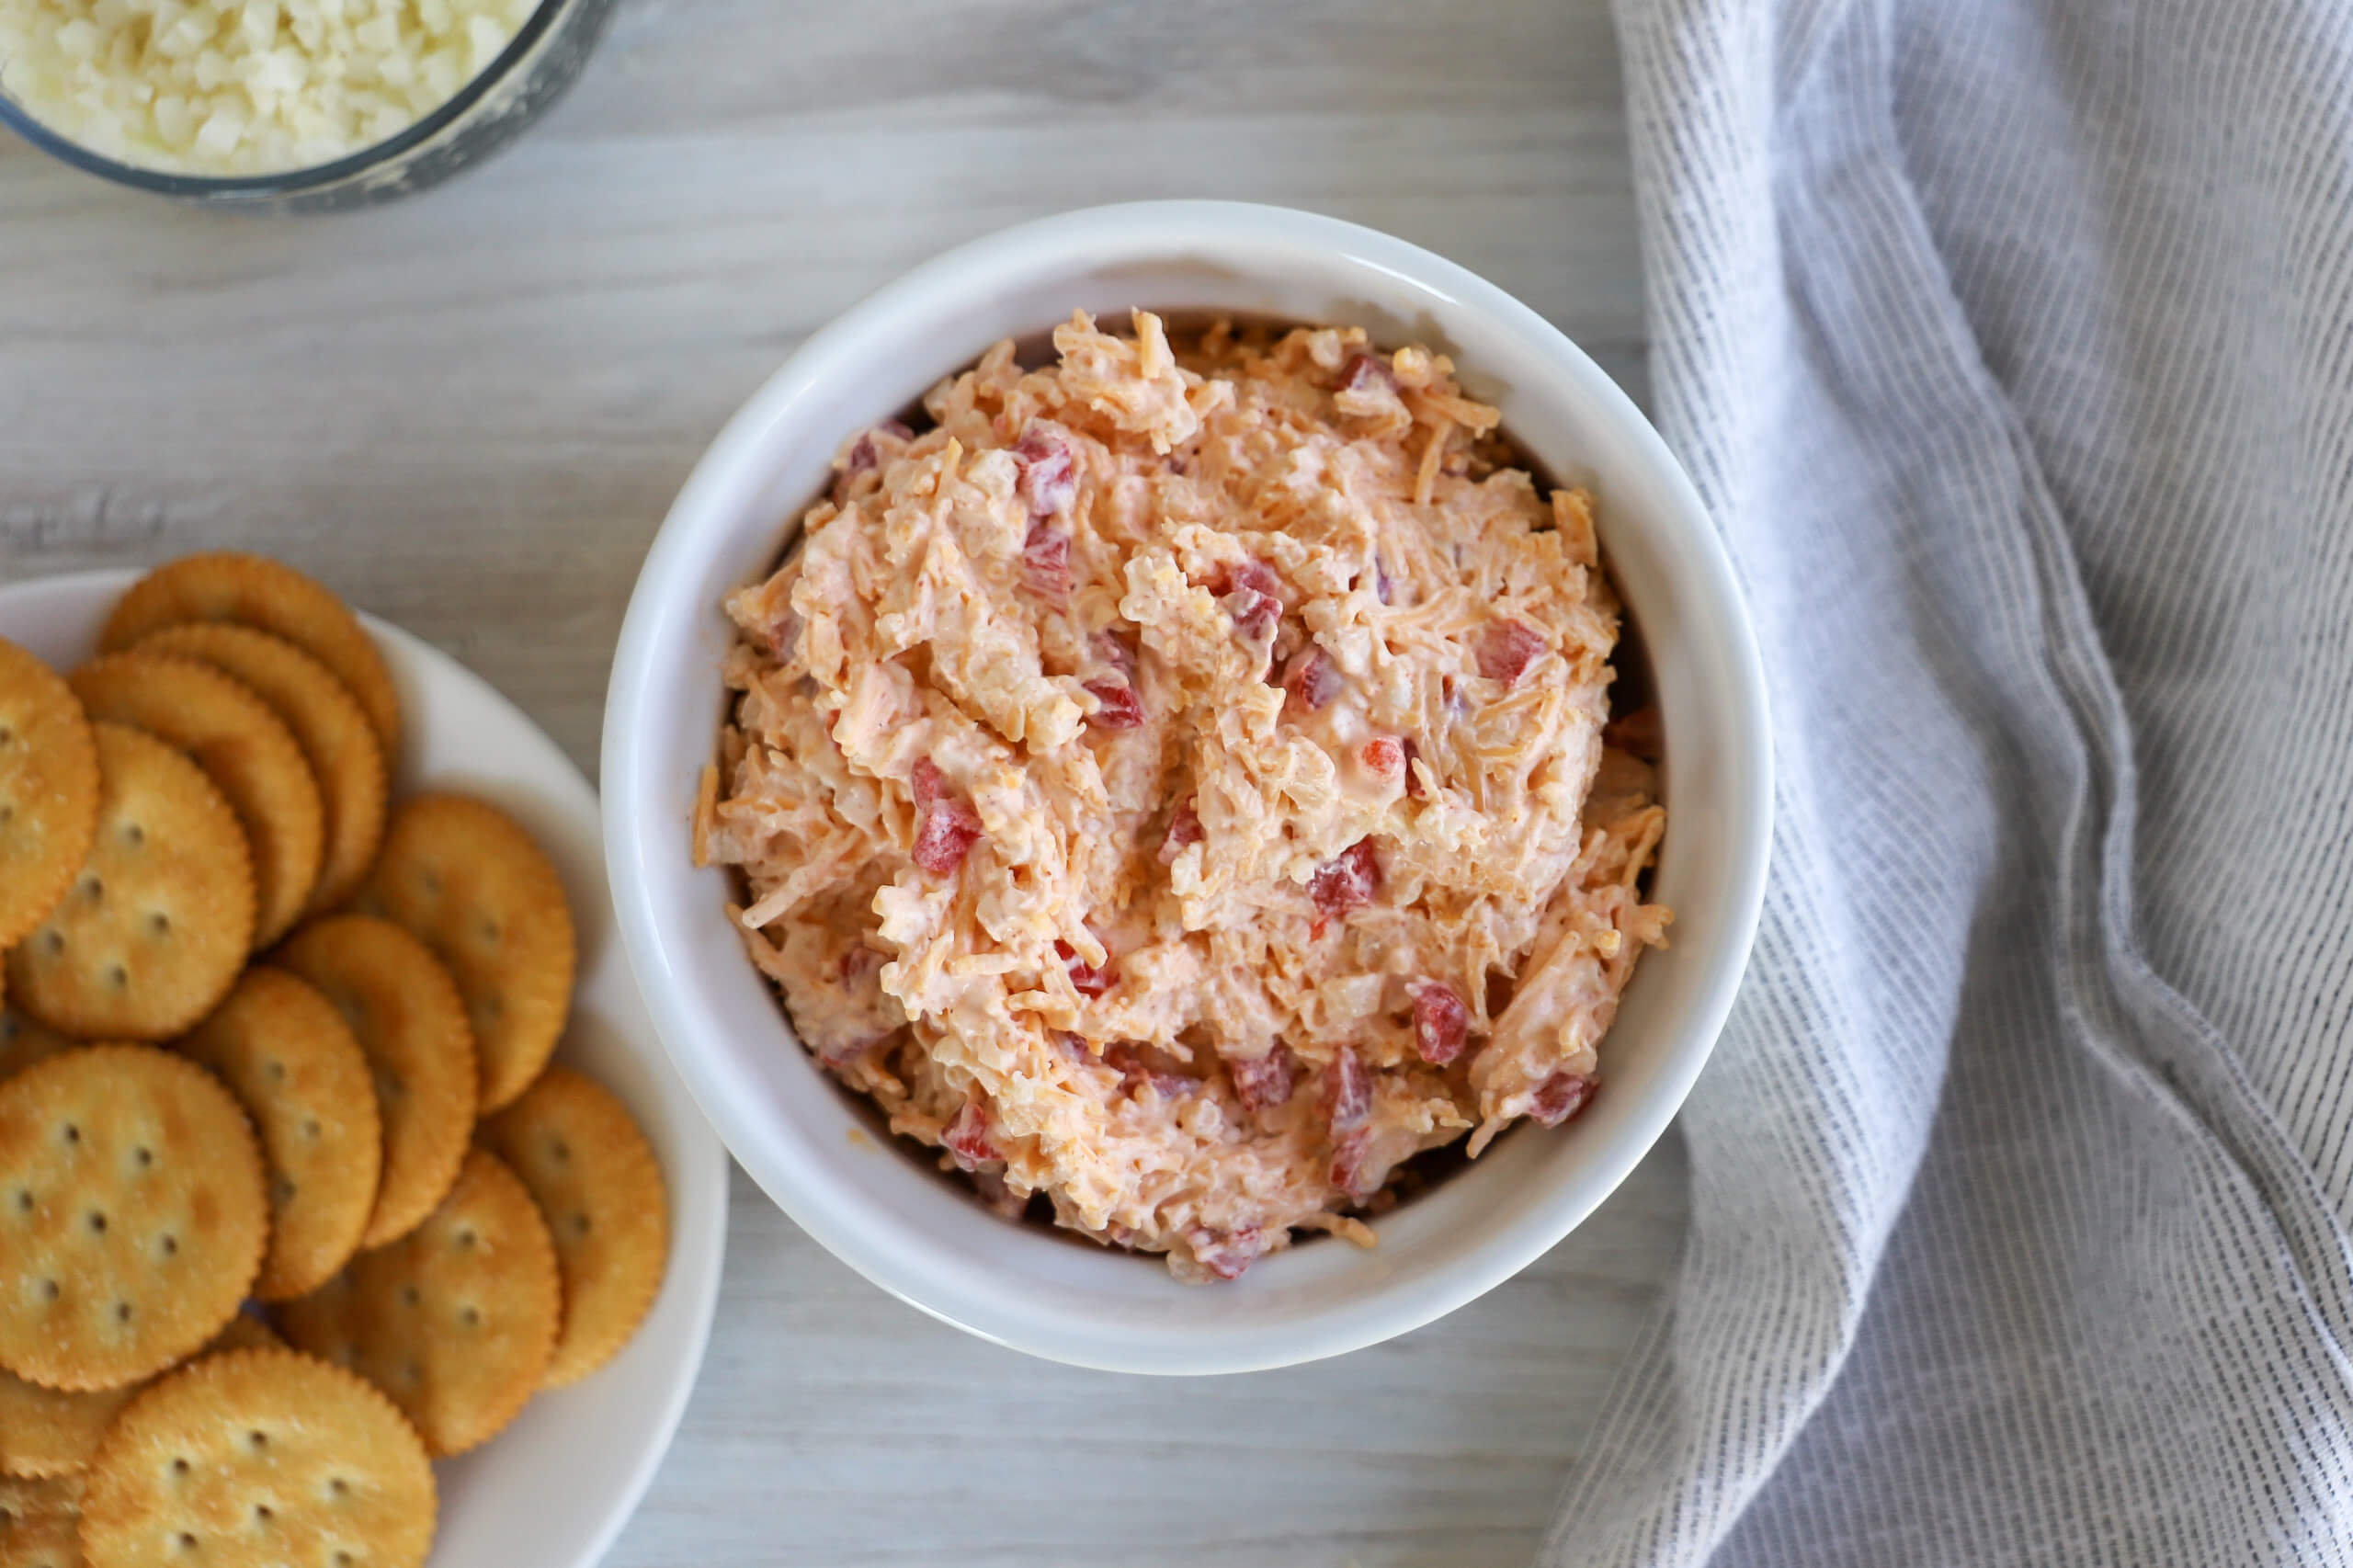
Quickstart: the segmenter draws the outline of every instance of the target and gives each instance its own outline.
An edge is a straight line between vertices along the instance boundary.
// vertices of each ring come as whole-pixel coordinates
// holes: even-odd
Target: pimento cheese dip
[[[1539,485],[1494,437],[1498,413],[1461,394],[1445,358],[1414,347],[1381,355],[1357,328],[1211,332],[1179,347],[1142,311],[1130,336],[1103,333],[1082,312],[1054,332],[1057,364],[1024,370],[1007,342],[927,394],[921,434],[895,422],[856,437],[780,569],[727,600],[740,636],[724,666],[735,703],[695,823],[699,858],[739,869],[745,903],[732,913],[815,1060],[1011,1215],[1044,1194],[1057,1223],[1105,1244],[1162,1254],[1179,1278],[1232,1278],[1301,1232],[1334,1231],[1365,1244],[1410,1155],[1464,1138],[1472,1155],[1520,1118],[1557,1126],[1587,1103],[1622,986],[1670,920],[1639,888],[1665,832],[1643,718],[1606,731],[1619,610],[1601,571],[1587,495]]]

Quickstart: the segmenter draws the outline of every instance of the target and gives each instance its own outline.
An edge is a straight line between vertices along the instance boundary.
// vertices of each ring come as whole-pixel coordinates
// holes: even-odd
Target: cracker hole
[[[125,842],[133,847],[143,846],[146,835],[142,825],[135,822],[124,824],[121,835]]]
[[[568,1143],[559,1136],[551,1140],[550,1146],[551,1158],[560,1163],[569,1161],[571,1152]]]
[[[329,1477],[327,1484],[330,1494],[338,1498],[346,1496],[349,1490],[348,1484],[342,1477]]]
[[[591,1221],[588,1215],[584,1212],[574,1215],[572,1223],[575,1235],[585,1236],[590,1233]]]
[[[349,1551],[339,1550],[333,1554],[332,1568],[352,1568],[355,1560]]]
[[[133,1314],[132,1305],[129,1301],[119,1301],[115,1305],[115,1315],[118,1322],[122,1323],[130,1322]]]
[[[44,1301],[56,1301],[62,1291],[58,1281],[51,1278],[40,1280],[40,1292]]]
[[[275,1203],[282,1207],[291,1202],[296,1195],[296,1187],[290,1179],[281,1175],[275,1178],[272,1184],[272,1199]]]
[[[13,804],[8,802],[0,802],[0,825],[5,825],[13,820],[15,810]]]
[[[404,1369],[404,1375],[406,1382],[412,1386],[419,1384],[422,1380],[421,1367],[416,1362],[408,1362]]]
[[[185,1476],[190,1473],[191,1468],[189,1460],[184,1457],[177,1457],[172,1462],[173,1473],[176,1476]]]
[[[95,903],[103,897],[103,882],[97,875],[85,873],[79,881],[76,891],[85,899]]]
[[[15,738],[15,733],[12,727],[0,723],[0,744],[11,744]]]
[[[414,1285],[404,1287],[401,1292],[401,1298],[404,1304],[413,1308],[420,1305],[420,1293]]]
[[[170,1234],[164,1234],[158,1240],[158,1249],[162,1256],[168,1257],[176,1256],[178,1250],[178,1244],[176,1237]]]
[[[248,1430],[246,1437],[246,1446],[249,1451],[257,1454],[264,1452],[267,1447],[267,1437],[266,1433],[258,1429]]]
[[[30,1213],[35,1206],[34,1195],[29,1188],[19,1188],[16,1195],[16,1207],[20,1213]]]
[[[168,934],[171,928],[171,922],[167,914],[161,911],[154,911],[150,913],[147,923],[152,935],[159,937]]]
[[[456,1234],[456,1243],[460,1249],[470,1249],[475,1246],[478,1241],[478,1233],[470,1227],[459,1231]]]
[[[468,1328],[479,1327],[481,1321],[481,1313],[478,1308],[469,1305],[461,1309],[459,1315],[461,1323]]]
[[[129,978],[127,969],[119,963],[108,966],[107,972],[108,984],[119,991],[127,988]]]
[[[143,1145],[134,1148],[133,1154],[134,1162],[142,1169],[150,1167],[153,1165],[153,1155],[151,1149]]]
[[[316,1119],[305,1119],[301,1125],[301,1133],[305,1138],[315,1140],[322,1136],[322,1126]]]
[[[45,931],[43,936],[44,945],[49,952],[53,956],[63,953],[66,943],[63,933],[52,926]]]
[[[78,1144],[81,1140],[81,1132],[77,1124],[69,1122],[63,1125],[61,1132],[62,1141],[69,1144]]]
[[[274,1520],[274,1511],[267,1505],[256,1504],[253,1512],[253,1520],[258,1526],[267,1526]]]
[[[177,1538],[177,1545],[182,1551],[193,1551],[197,1546],[197,1539],[192,1533],[181,1532]]]
[[[423,892],[429,896],[438,898],[441,891],[441,881],[438,873],[429,869],[419,869],[418,883]]]
[[[287,1071],[282,1061],[272,1059],[265,1063],[265,1070],[272,1084],[283,1083],[287,1074]]]
[[[102,1234],[106,1233],[108,1226],[107,1217],[102,1211],[91,1210],[86,1217],[89,1229],[95,1233]]]
[[[501,927],[495,921],[485,919],[480,923],[480,935],[486,943],[494,946],[501,940],[502,935]]]

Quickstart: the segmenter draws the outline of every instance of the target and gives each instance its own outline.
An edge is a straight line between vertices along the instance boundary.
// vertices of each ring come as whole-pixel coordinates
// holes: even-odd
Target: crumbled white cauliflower
[[[0,89],[37,119],[71,141],[124,164],[209,177],[289,172],[332,162],[393,136],[441,105],[498,56],[536,6],[535,0],[0,0]]]

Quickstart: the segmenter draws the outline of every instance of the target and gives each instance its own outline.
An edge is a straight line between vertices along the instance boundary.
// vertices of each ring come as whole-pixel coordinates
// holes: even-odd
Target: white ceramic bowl
[[[621,929],[642,991],[676,1064],[740,1163],[798,1223],[848,1265],[915,1306],[979,1335],[1051,1359],[1125,1371],[1190,1374],[1276,1367],[1352,1350],[1426,1324],[1508,1278],[1575,1227],[1633,1167],[1668,1124],[1711,1049],[1744,968],[1761,901],[1769,827],[1769,765],[1761,672],[1743,604],[1720,542],[1689,482],[1642,415],[1592,360],[1529,309],[1462,268],[1381,233],[1293,210],[1232,203],[1156,202],[1088,210],[1024,225],[953,250],[871,295],[807,341],[733,418],[692,474],[647,555],[616,652],[602,746],[606,844]],[[1417,340],[1452,354],[1469,393],[1501,406],[1505,429],[1553,474],[1596,491],[1603,547],[1650,653],[1666,732],[1669,824],[1655,894],[1676,911],[1672,948],[1646,955],[1602,1050],[1604,1086],[1586,1114],[1560,1131],[1518,1128],[1463,1172],[1379,1221],[1376,1250],[1323,1242],[1268,1257],[1233,1285],[1181,1286],[1157,1259],[1100,1250],[997,1220],[903,1149],[879,1141],[796,1043],[775,996],[746,959],[723,913],[725,879],[688,861],[692,802],[722,716],[723,596],[772,569],[794,520],[827,484],[829,460],[847,435],[896,414],[1002,337],[1035,338],[1080,306],[1120,325],[1132,305],[1361,324],[1390,347]]]

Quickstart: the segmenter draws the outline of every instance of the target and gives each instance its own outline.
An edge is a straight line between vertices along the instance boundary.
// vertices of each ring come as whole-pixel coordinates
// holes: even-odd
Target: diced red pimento
[[[1226,1233],[1198,1226],[1187,1233],[1187,1242],[1197,1262],[1211,1274],[1228,1281],[1238,1278],[1265,1249],[1264,1236],[1258,1226],[1245,1226]]]
[[[1174,812],[1156,858],[1164,865],[1171,865],[1187,846],[1202,841],[1203,829],[1192,798],[1188,797]]]
[[[917,812],[916,835],[911,856],[921,869],[935,875],[951,876],[959,869],[973,844],[983,836],[983,826],[972,803],[949,789],[944,776],[929,757],[917,758],[912,770],[911,786]]]
[[[1033,521],[1026,538],[1023,551],[1024,585],[1039,597],[1058,608],[1068,608],[1075,579],[1070,563],[1071,534],[1041,520]]]
[[[1476,652],[1480,675],[1510,687],[1516,685],[1529,665],[1547,650],[1542,636],[1521,621],[1509,619],[1490,622],[1483,631]]]
[[[1401,743],[1404,766],[1404,778],[1406,792],[1410,798],[1418,799],[1424,798],[1427,792],[1419,773],[1413,766],[1419,756],[1417,744],[1412,737],[1404,737]]]
[[[1284,671],[1283,683],[1290,700],[1309,711],[1322,710],[1338,693],[1343,684],[1343,675],[1319,646],[1310,645],[1292,656]]]
[[[1409,989],[1412,999],[1416,1051],[1425,1062],[1440,1067],[1459,1059],[1467,1042],[1468,1015],[1466,1004],[1453,988],[1438,981],[1424,980],[1414,983]]]
[[[1576,1115],[1589,1101],[1596,1086],[1595,1079],[1584,1074],[1563,1071],[1554,1073],[1539,1085],[1534,1096],[1530,1114],[1540,1123],[1547,1127],[1557,1127]]]
[[[1200,1080],[1186,1074],[1160,1071],[1150,1066],[1134,1044],[1124,1043],[1115,1045],[1106,1051],[1104,1061],[1122,1074],[1121,1091],[1132,1097],[1140,1094],[1148,1084],[1163,1100],[1173,1101],[1189,1095],[1200,1088]]]
[[[1392,366],[1382,358],[1370,353],[1357,352],[1343,366],[1337,391],[1362,395],[1381,389],[1393,391],[1399,386]]]
[[[1365,1125],[1370,1119],[1373,1102],[1370,1077],[1354,1046],[1342,1046],[1324,1073],[1324,1089],[1329,1119],[1336,1133],[1355,1130]]]
[[[837,978],[843,986],[854,989],[863,984],[877,971],[884,960],[883,955],[861,943],[849,948],[843,952],[837,963]]]
[[[1284,608],[1280,580],[1267,565],[1252,558],[1224,571],[1222,585],[1217,588],[1222,603],[1244,638],[1255,642],[1270,635]]]
[[[1132,684],[1137,671],[1137,653],[1131,637],[1110,628],[1095,632],[1092,642],[1097,655],[1124,680]]]
[[[1278,1040],[1264,1056],[1254,1058],[1228,1058],[1227,1064],[1237,1096],[1246,1108],[1254,1112],[1277,1108],[1290,1101],[1293,1087],[1295,1059],[1287,1045]]]
[[[1329,1181],[1359,1205],[1368,1202],[1379,1192],[1380,1182],[1370,1179],[1365,1162],[1370,1142],[1370,1132],[1366,1128],[1336,1134],[1333,1141],[1333,1156],[1327,1172]]]
[[[879,464],[879,450],[874,441],[872,431],[862,433],[853,444],[845,460],[844,476],[853,476],[874,469]]]
[[[1084,996],[1100,997],[1117,984],[1117,963],[1108,957],[1103,966],[1092,966],[1084,961],[1071,944],[1058,940],[1055,945],[1058,955],[1063,960],[1074,990]]]
[[[1102,679],[1085,681],[1082,687],[1097,698],[1101,706],[1087,720],[1093,725],[1107,730],[1126,730],[1140,727],[1145,716],[1142,699],[1132,686],[1124,680]]]
[[[1033,422],[1011,449],[1017,467],[1017,494],[1036,518],[1058,516],[1068,512],[1074,503],[1076,488],[1074,453],[1062,430],[1045,422]]]
[[[1361,765],[1374,778],[1388,782],[1398,781],[1405,777],[1406,764],[1405,743],[1398,738],[1382,736],[1367,741],[1359,747],[1358,756]]]
[[[1002,1159],[1003,1155],[990,1139],[986,1114],[978,1099],[972,1098],[967,1101],[942,1131],[943,1142],[961,1168],[971,1171],[988,1162]]]
[[[841,1074],[868,1056],[890,1036],[890,1030],[868,1037],[845,1042],[838,1042],[817,1052],[819,1062],[827,1069]]]
[[[1370,838],[1360,840],[1316,869],[1309,881],[1309,893],[1321,916],[1314,925],[1319,936],[1325,923],[1370,903],[1381,884],[1381,873]]]

